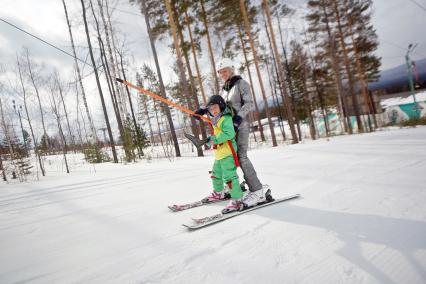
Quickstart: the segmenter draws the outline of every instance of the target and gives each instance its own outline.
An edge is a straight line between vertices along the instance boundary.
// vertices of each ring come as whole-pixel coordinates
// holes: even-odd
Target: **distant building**
[[[396,123],[402,120],[414,117],[416,113],[416,109],[414,107],[414,101],[410,89],[406,65],[403,64],[394,68],[386,70],[380,73],[380,78],[378,82],[369,83],[368,88],[370,96],[373,100],[376,113],[382,114],[383,123]],[[416,100],[421,108],[421,116],[425,115],[426,107],[426,59],[416,61],[413,67],[414,83],[416,96]]]

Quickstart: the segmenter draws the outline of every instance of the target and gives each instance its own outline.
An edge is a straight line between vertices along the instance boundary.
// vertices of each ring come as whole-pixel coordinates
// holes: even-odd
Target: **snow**
[[[271,186],[276,197],[300,193],[301,198],[260,209],[191,233],[180,225],[193,217],[200,217],[218,212],[224,204],[215,204],[177,213],[170,212],[166,205],[198,200],[210,191],[209,170],[213,162],[211,156],[200,158],[189,157],[167,161],[122,165],[110,164],[96,165],[96,173],[91,166],[78,165],[70,175],[55,173],[36,182],[10,185],[0,183],[0,283],[231,283],[355,283],[426,283],[426,127],[401,129],[395,128],[368,134],[335,137],[288,146],[284,145],[250,151],[249,155],[262,181]]]

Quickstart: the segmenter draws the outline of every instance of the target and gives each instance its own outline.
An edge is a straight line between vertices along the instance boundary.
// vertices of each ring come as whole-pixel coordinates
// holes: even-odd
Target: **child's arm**
[[[233,123],[231,117],[226,117],[222,123],[221,125],[222,133],[218,134],[220,135],[212,136],[211,138],[211,142],[212,140],[214,144],[221,144],[229,140],[232,140],[235,136],[235,132]]]

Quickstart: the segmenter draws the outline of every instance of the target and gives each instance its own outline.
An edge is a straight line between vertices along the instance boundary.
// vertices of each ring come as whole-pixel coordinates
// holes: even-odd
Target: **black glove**
[[[201,115],[202,116],[206,114],[207,114],[208,110],[204,108],[199,108],[199,109],[195,111],[195,114]],[[198,116],[193,115],[194,119],[196,119],[200,121],[201,121],[201,118]]]
[[[236,114],[233,118],[233,121],[234,129],[237,130],[241,124],[243,119],[242,118],[241,116],[237,115]]]

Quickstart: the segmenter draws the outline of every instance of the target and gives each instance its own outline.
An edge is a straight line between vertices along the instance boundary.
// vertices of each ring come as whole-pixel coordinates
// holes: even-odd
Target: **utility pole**
[[[408,47],[407,52],[405,56],[407,69],[408,76],[410,88],[410,92],[413,97],[414,103],[414,108],[416,113],[416,117],[417,119],[420,118],[419,107],[419,106],[416,100],[415,93],[413,76],[412,63],[411,59],[410,58],[410,53],[414,50],[417,45],[416,43],[413,47],[413,45],[411,42]]]

